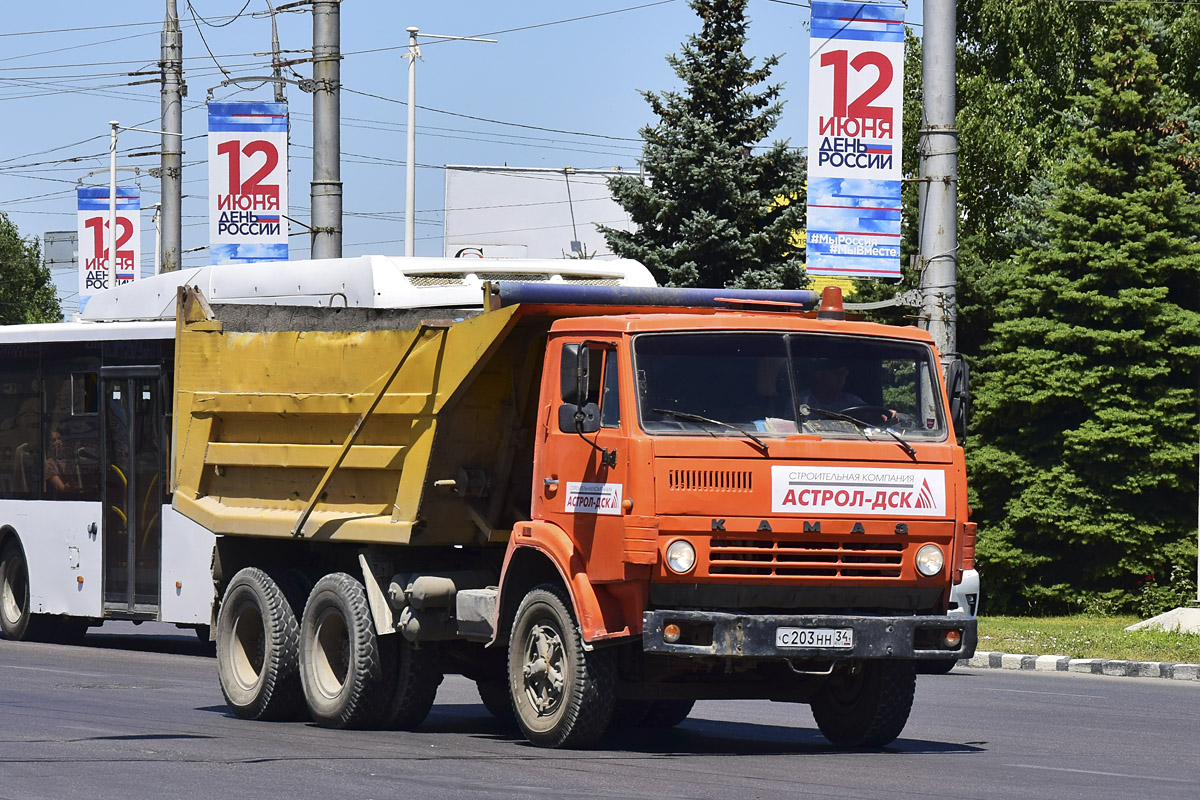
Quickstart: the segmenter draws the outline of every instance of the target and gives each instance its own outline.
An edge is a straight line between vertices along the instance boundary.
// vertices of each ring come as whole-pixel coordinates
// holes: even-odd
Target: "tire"
[[[270,720],[294,719],[303,706],[299,669],[299,630],[295,611],[274,579],[264,571],[253,567],[240,570],[229,583],[223,597],[217,621],[216,652],[219,681],[228,706],[235,715],[243,719]]]
[[[952,659],[929,659],[918,661],[916,667],[917,674],[934,675],[942,675],[949,674],[957,664],[957,661]]]
[[[384,657],[384,667],[393,671],[395,682],[388,708],[381,723],[381,727],[392,730],[414,730],[426,719],[435,701],[436,695],[443,678],[436,645],[429,643],[419,646],[397,633],[380,638],[379,648]]]
[[[560,587],[544,584],[530,591],[522,601],[515,615],[510,641],[508,671],[510,695],[517,722],[525,736],[535,745],[547,747],[585,747],[598,741],[610,723],[614,706],[615,664],[611,651],[600,650],[586,651],[567,596]]]
[[[688,717],[696,701],[672,699],[673,700],[618,700],[615,705],[611,727],[631,729],[639,728],[655,730],[662,730],[677,726]]]
[[[305,606],[301,627],[300,667],[304,696],[313,720],[323,727],[346,729],[374,728],[384,723],[391,710],[397,670],[386,652],[388,645],[382,651],[371,620],[365,587],[348,573],[339,572],[323,576],[314,586]]]
[[[480,699],[487,710],[499,721],[507,726],[516,725],[516,716],[513,708],[507,680],[502,679],[498,680],[491,679],[476,681],[476,686]]]
[[[903,730],[910,712],[915,692],[915,664],[909,661],[870,660],[859,663],[856,669],[835,673],[811,702],[812,713],[821,732],[833,744],[840,747],[881,747],[893,741]]]
[[[650,702],[646,715],[641,722],[641,727],[649,729],[667,729],[677,726],[687,719],[695,704],[696,700],[659,700]]]
[[[640,699],[616,699],[609,728],[624,729],[635,729],[640,727],[649,713],[652,701],[648,701]]]
[[[18,641],[30,639],[32,616],[30,608],[29,579],[27,565],[23,551],[15,538],[10,538],[0,552],[0,630],[7,639]]]

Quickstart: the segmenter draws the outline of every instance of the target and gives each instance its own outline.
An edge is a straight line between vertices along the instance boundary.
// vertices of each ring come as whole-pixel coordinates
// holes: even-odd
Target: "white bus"
[[[211,303],[332,306],[355,308],[468,308],[482,305],[482,281],[498,279],[653,286],[654,280],[642,265],[626,260],[459,260],[365,256],[359,258],[189,269],[149,278],[94,296],[80,319],[66,323],[0,326],[0,631],[8,639],[76,640],[105,620],[161,621],[195,629],[207,640],[215,597],[211,573],[215,535],[172,510],[169,472],[176,292],[179,285],[197,285]]]

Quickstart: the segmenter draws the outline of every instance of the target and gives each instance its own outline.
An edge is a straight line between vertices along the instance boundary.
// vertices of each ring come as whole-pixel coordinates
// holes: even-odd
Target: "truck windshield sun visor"
[[[825,438],[861,438],[875,431],[885,433],[912,458],[911,441],[944,441],[948,435],[938,379],[939,366],[930,347],[922,342],[825,334],[732,331],[726,332],[648,333],[635,337],[633,346],[641,429],[656,435],[747,435],[759,439],[800,433],[817,434]]]

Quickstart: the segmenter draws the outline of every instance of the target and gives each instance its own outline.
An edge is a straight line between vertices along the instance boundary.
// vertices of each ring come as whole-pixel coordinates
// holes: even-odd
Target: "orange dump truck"
[[[181,289],[175,365],[174,508],[216,533],[214,625],[221,687],[234,714],[255,719],[311,718],[325,726],[414,728],[427,716],[444,673],[474,679],[485,706],[541,746],[587,746],[613,726],[667,727],[684,721],[697,699],[759,698],[810,704],[821,733],[838,746],[881,746],[901,734],[911,708],[917,662],[969,658],[976,644],[975,619],[946,614],[952,586],[974,556],[961,437],[966,372],[951,364],[950,398],[930,336],[919,330],[846,320],[835,289],[815,312],[815,293],[697,290],[495,282],[478,308],[395,310],[209,306],[196,291]]]

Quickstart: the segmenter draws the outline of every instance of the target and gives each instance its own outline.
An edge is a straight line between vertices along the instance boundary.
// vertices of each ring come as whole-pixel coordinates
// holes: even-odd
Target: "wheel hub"
[[[523,667],[524,689],[530,704],[540,716],[552,714],[562,702],[565,684],[565,659],[561,637],[555,628],[543,624],[534,626],[531,633]]]

